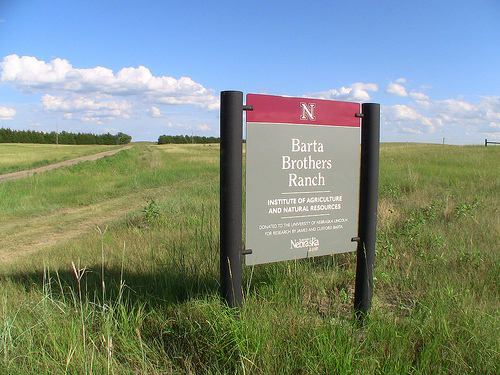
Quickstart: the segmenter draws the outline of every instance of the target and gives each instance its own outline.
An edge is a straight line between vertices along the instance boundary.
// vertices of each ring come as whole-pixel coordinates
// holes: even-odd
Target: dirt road
[[[19,259],[38,252],[43,249],[59,244],[63,244],[84,234],[95,232],[97,227],[104,228],[116,220],[123,217],[128,213],[138,210],[145,205],[144,196],[156,196],[165,191],[165,186],[136,192],[104,201],[91,204],[87,206],[61,209],[57,211],[30,217],[15,218],[7,222],[0,221],[0,264],[15,261]]]
[[[0,183],[4,181],[13,179],[17,179],[38,173],[41,173],[46,171],[64,166],[68,166],[73,165],[79,162],[87,161],[92,160],[96,160],[116,153],[123,150],[130,149],[134,145],[128,145],[118,149],[104,152],[100,153],[77,158],[46,166],[34,169],[23,171],[0,175]]]
[[[97,225],[105,226],[110,222],[122,216],[127,212],[140,208],[144,203],[143,191],[82,207],[68,208],[34,217],[27,217],[15,218],[7,222],[0,221],[0,263],[16,260],[50,246],[61,243],[85,233],[95,230]],[[9,179],[15,179],[42,172],[63,166],[68,166],[84,161],[95,160],[130,148],[134,145],[128,145],[119,149],[104,152],[88,156],[73,159],[44,167],[31,170],[0,175],[0,183]],[[155,189],[151,189],[151,194],[156,194]]]

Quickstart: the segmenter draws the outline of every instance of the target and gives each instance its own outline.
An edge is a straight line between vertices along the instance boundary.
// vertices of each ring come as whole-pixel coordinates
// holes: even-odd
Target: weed
[[[154,226],[159,224],[162,215],[160,209],[158,205],[152,197],[149,202],[145,208],[142,211],[144,215],[144,220],[147,225]]]

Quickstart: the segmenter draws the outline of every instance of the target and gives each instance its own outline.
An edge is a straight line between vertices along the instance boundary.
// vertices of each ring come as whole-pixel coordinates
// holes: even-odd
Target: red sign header
[[[246,105],[253,106],[253,111],[246,111],[247,122],[317,125],[352,127],[360,127],[361,119],[355,115],[360,112],[361,108],[359,103],[345,102],[328,100],[305,98],[276,96],[256,94],[247,94],[246,99]]]

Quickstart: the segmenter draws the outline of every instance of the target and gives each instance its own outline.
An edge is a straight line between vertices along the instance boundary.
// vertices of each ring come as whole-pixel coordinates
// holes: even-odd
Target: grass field
[[[244,304],[239,319],[221,304],[218,296],[219,246],[218,208],[219,148],[213,145],[172,145],[158,146],[141,144],[113,156],[0,184],[0,373],[15,374],[500,374],[500,147],[383,144],[381,150],[378,233],[373,307],[363,327],[352,316],[356,256],[352,253],[244,268]]]
[[[106,151],[118,148],[123,146],[109,146],[95,145],[91,146],[85,145],[81,146],[67,145],[61,145],[17,144],[12,144],[0,143],[0,174],[3,174],[31,169],[40,167],[79,157]]]

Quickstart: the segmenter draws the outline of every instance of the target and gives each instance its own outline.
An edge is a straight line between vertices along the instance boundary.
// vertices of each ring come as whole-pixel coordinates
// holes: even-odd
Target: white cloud
[[[46,93],[41,99],[44,109],[51,112],[60,112],[64,114],[64,118],[68,119],[76,117],[85,122],[90,121],[101,123],[106,120],[109,120],[117,118],[130,119],[131,115],[132,103],[124,100],[110,98],[105,100],[100,100],[94,97],[78,96],[73,97],[55,96]]]
[[[448,100],[436,101],[434,103],[434,110],[439,113],[446,116],[450,115],[455,118],[461,119],[468,118],[473,118],[477,117],[477,108],[470,103],[463,101],[455,99],[446,99]]]
[[[409,95],[408,94],[405,87],[398,83],[396,83],[390,82],[386,89],[385,90],[386,93],[398,96],[399,97],[406,97]]]
[[[163,116],[159,108],[154,106],[153,105],[149,111],[151,117],[156,118],[162,118]]]
[[[417,92],[412,90],[409,94],[405,86],[401,85],[406,83],[406,78],[399,78],[394,82],[390,82],[385,90],[384,89],[385,93],[393,95],[400,97],[408,97],[412,99],[419,100],[427,100],[430,98],[422,92]]]
[[[357,90],[362,90],[375,91],[373,92],[378,91],[378,87],[377,84],[371,83],[363,83],[359,82],[351,85],[351,88]]]
[[[434,133],[443,126],[442,120],[438,118],[431,118],[423,115],[413,108],[406,105],[398,105],[382,107],[382,111],[381,116],[384,124],[397,131],[405,133],[426,134]]]
[[[432,105],[431,101],[427,100],[416,100],[417,105],[423,109],[429,109],[433,106]]]
[[[488,128],[493,129],[500,133],[500,96],[495,96],[493,97],[483,97],[483,100],[479,103],[478,108],[479,111],[488,123]]]
[[[315,93],[307,94],[309,96],[320,99],[341,100],[348,101],[361,102],[365,102],[370,100],[370,94],[366,91],[378,91],[378,86],[373,83],[358,83],[360,82],[352,84],[349,88],[343,87],[336,89],[332,89],[325,91]]]
[[[0,106],[0,121],[8,120],[12,120],[14,117],[16,113],[16,112],[13,108],[3,107]]]
[[[500,138],[500,96],[492,96],[490,97],[482,97],[479,102],[474,103],[461,99],[431,100],[417,100],[409,105],[403,105],[383,106],[381,115],[383,123],[386,129],[398,133],[430,134],[445,130],[453,134],[457,133],[469,134],[472,141],[475,136],[477,141],[478,133],[482,133],[491,138]]]
[[[454,99],[450,99],[439,101],[432,102],[431,110],[446,123],[467,129],[490,134],[496,133],[500,133],[500,96],[492,96],[490,97],[484,97],[478,102],[474,104],[463,100]]]
[[[31,127],[39,127],[43,125],[39,122],[37,122],[30,120],[28,120],[29,123]]]
[[[208,131],[212,129],[206,124],[201,124],[203,125],[199,125],[198,128],[199,130],[204,131]]]
[[[188,124],[182,123],[177,123],[176,126],[178,128],[188,130],[192,129],[192,126]]]
[[[212,111],[218,109],[219,105],[218,97],[214,93],[188,77],[175,78],[166,76],[157,77],[152,75],[149,69],[143,66],[124,68],[115,74],[110,69],[103,67],[97,67],[89,69],[76,69],[66,60],[58,58],[48,63],[29,56],[10,55],[5,57],[0,65],[0,82],[24,93],[40,93],[45,94],[42,98],[42,102],[46,110],[62,112],[65,116],[77,117],[85,121],[90,121],[117,118],[130,118],[133,107],[140,105],[153,105],[157,109],[151,112],[153,116],[161,111],[154,105],[183,106],[193,106]]]
[[[408,96],[411,98],[417,100],[426,100],[431,99],[427,95],[421,92],[417,92],[413,91],[408,94]]]

